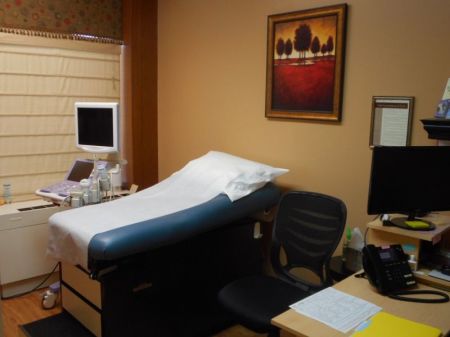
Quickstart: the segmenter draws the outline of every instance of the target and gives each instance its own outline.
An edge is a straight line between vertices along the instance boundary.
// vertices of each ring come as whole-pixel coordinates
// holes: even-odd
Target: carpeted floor
[[[30,337],[94,337],[94,335],[90,332],[66,312],[62,312],[62,313],[46,318],[23,325],[19,326],[25,336]]]

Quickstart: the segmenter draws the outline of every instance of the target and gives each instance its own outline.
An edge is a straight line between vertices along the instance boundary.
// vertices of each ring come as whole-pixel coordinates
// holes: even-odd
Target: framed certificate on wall
[[[371,126],[370,145],[371,147],[380,145],[389,146],[406,146],[410,145],[410,138],[412,122],[412,116],[414,101],[414,97],[384,96],[374,96],[372,99],[372,115]]]

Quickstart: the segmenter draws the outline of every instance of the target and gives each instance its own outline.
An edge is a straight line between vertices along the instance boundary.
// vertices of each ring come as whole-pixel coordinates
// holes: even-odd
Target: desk
[[[369,284],[368,280],[351,276],[340,282],[334,285],[334,288],[363,299],[382,307],[384,311],[401,317],[433,326],[442,330],[444,335],[450,331],[450,322],[449,318],[450,308],[450,302],[435,304],[430,304],[407,302],[391,299],[376,292]],[[333,337],[350,336],[354,331],[345,334],[333,329],[322,323],[297,313],[291,309],[272,319],[272,324],[280,328],[283,332],[281,336],[322,337]],[[420,284],[418,289],[434,289],[427,286]]]

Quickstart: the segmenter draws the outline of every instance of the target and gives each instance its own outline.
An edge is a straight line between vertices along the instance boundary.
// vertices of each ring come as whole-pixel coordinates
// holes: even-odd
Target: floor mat
[[[69,314],[66,312],[62,312],[62,313],[46,318],[23,325],[19,326],[25,336],[30,337],[96,337]]]

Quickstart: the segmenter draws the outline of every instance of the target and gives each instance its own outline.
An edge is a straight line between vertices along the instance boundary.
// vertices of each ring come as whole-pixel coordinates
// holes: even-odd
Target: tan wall
[[[278,181],[285,187],[329,193],[345,200],[349,211],[348,224],[352,226],[363,226],[369,218],[366,209],[371,155],[369,140],[372,95],[395,95],[416,96],[412,137],[413,145],[436,144],[429,140],[420,122],[421,118],[432,117],[450,73],[450,46],[448,42],[450,31],[450,0],[349,0],[346,60],[342,123],[268,120],[264,117],[267,15],[330,5],[337,2],[321,0],[160,0],[158,16],[158,59],[159,177],[164,178],[188,161],[213,149],[227,152],[291,170]]]

